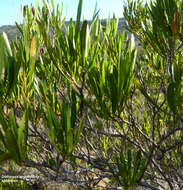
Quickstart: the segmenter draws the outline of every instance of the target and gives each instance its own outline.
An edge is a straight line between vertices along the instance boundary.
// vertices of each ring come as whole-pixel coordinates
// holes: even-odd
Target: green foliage
[[[137,2],[136,0],[132,2],[128,1],[128,5],[125,9],[125,17],[129,23],[129,30],[136,34],[139,39],[143,45],[147,48],[146,50],[150,51],[152,50],[157,53],[163,58],[166,63],[162,69],[164,73],[165,71],[164,77],[167,76],[167,71],[169,71],[170,80],[173,81],[168,85],[167,92],[167,100],[171,110],[177,114],[178,114],[176,106],[177,107],[181,100],[182,94],[181,90],[182,86],[182,71],[181,67],[182,63],[182,57],[180,48],[182,43],[182,39],[181,35],[182,25],[181,17],[182,13],[182,3],[179,1],[163,1],[157,2],[159,1],[152,1],[144,6],[141,1]],[[135,18],[132,14],[131,8],[135,13]],[[179,104],[179,115],[181,107]],[[146,13],[146,17],[142,16]]]
[[[128,24],[128,30],[133,34],[128,36],[126,32],[118,33],[118,21],[115,17],[104,22],[99,19],[96,8],[92,21],[81,20],[82,6],[83,1],[79,0],[76,22],[71,19],[67,24],[62,16],[63,5],[55,5],[53,0],[49,2],[43,0],[43,6],[23,6],[23,25],[16,24],[21,34],[21,38],[10,42],[4,32],[0,37],[0,162],[2,167],[6,164],[12,165],[12,161],[21,168],[27,167],[36,169],[42,175],[40,181],[74,182],[77,186],[87,189],[95,189],[101,187],[106,178],[110,178],[110,182],[106,182],[103,189],[123,187],[125,189],[134,189],[138,186],[153,189],[158,189],[159,179],[168,183],[171,189],[176,185],[182,188],[181,183],[183,178],[179,171],[183,168],[182,159],[183,154],[182,141],[182,116],[183,110],[182,103],[183,99],[182,88],[182,38],[182,2],[173,0],[152,1],[145,4],[141,1],[128,1],[124,9],[124,14]],[[141,45],[140,53],[135,42],[134,36],[140,41]],[[7,172],[0,167],[2,171]]]
[[[54,147],[59,154],[60,152],[64,159],[71,155],[71,154],[75,148],[79,140],[80,134],[81,134],[84,123],[84,118],[82,118],[76,129],[76,115],[78,111],[77,112],[76,103],[76,96],[74,92],[72,92],[72,97],[71,108],[70,110],[68,103],[64,100],[60,105],[59,103],[58,113],[59,111],[61,117],[61,121],[60,122],[57,118],[56,112],[55,114],[52,109],[47,105],[48,117],[47,115],[48,127],[48,135]]]
[[[13,110],[11,110],[8,117],[8,121],[6,121],[6,119],[3,115],[2,108],[0,111],[0,122],[2,126],[2,127],[0,130],[0,140],[3,144],[5,146],[1,148],[0,153],[0,162],[11,159],[15,161],[18,165],[22,165],[22,164],[26,157],[27,142],[28,128],[28,117],[26,111],[24,114],[21,120],[19,125],[16,124],[14,113],[13,115]]]
[[[88,85],[96,99],[96,102],[99,106],[98,111],[96,108],[95,112],[99,114],[104,116],[104,118],[108,118],[111,115],[115,114],[120,115],[124,107],[124,104],[129,94],[133,76],[133,70],[135,62],[136,57],[136,53],[134,49],[124,49],[124,51],[122,51],[122,47],[124,43],[124,35],[115,40],[118,45],[119,43],[119,47],[115,47],[117,56],[117,60],[114,60],[117,62],[112,63],[112,64],[104,59],[102,59],[98,69],[98,65],[93,66],[89,71],[88,74]]]
[[[0,189],[5,190],[12,190],[16,189],[23,190],[33,190],[33,187],[30,186],[25,183],[26,182],[20,181],[16,181],[18,182],[3,182],[5,183],[1,182],[0,185]]]
[[[133,152],[129,149],[127,152],[127,158],[125,158],[125,154],[122,152],[120,155],[120,157],[116,156],[115,158],[118,170],[117,174],[114,170],[114,176],[119,183],[123,186],[125,190],[132,190],[136,188],[137,183],[144,171],[145,163],[145,159],[143,159],[140,151],[139,151],[134,154],[131,153]]]
[[[17,75],[19,71],[20,67],[20,65],[15,63],[15,60],[12,54],[12,52],[9,41],[6,34],[4,33],[0,36],[1,52],[1,58],[0,75],[1,77],[0,81],[1,97],[1,101],[5,100],[3,99],[10,95],[12,91],[15,87],[17,80]]]

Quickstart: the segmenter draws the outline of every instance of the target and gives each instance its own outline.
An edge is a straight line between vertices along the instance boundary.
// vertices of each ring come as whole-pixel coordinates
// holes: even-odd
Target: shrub
[[[70,21],[67,27],[62,18],[62,8],[52,2],[43,1],[43,8],[38,4],[34,7],[24,6],[23,11],[23,25],[17,25],[22,37],[10,43],[5,33],[1,35],[0,42],[1,49],[0,56],[0,150],[0,158],[2,175],[25,175],[28,168],[35,173],[37,183],[48,181],[53,181],[61,183],[68,182],[85,189],[97,189],[101,188],[108,189],[122,187],[126,190],[132,190],[139,186],[149,189],[182,189],[182,165],[182,141],[182,50],[182,1],[168,0],[155,1],[145,4],[140,1],[128,1],[124,9],[124,15],[128,23],[128,30],[134,34],[129,37],[125,33],[119,34],[117,30],[117,19],[108,20],[103,27],[95,9],[93,18],[89,25],[87,20],[81,21],[82,0],[79,0],[76,22]],[[134,36],[140,41],[142,50],[140,54],[137,53]],[[8,164],[11,169],[2,169]],[[18,169],[22,170],[17,174]]]

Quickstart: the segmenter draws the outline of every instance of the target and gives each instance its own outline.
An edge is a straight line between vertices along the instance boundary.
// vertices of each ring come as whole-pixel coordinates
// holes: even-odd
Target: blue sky
[[[91,19],[92,17],[96,2],[97,2],[97,8],[101,10],[100,11],[99,14],[100,18],[105,18],[112,17],[114,12],[117,18],[118,17],[122,17],[123,15],[123,4],[124,0],[83,0],[83,11],[82,9],[83,15],[81,16],[87,19]],[[5,25],[13,25],[16,21],[21,22],[21,7],[24,5],[36,4],[36,0],[1,0],[0,13],[0,26]],[[75,19],[76,17],[77,12],[77,8],[79,0],[54,0],[55,4],[59,3],[63,3],[63,16],[67,16],[66,17],[67,20],[71,18],[71,17]],[[39,0],[40,4],[42,0]]]

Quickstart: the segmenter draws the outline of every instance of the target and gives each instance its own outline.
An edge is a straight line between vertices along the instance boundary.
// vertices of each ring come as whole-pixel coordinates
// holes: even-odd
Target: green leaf
[[[133,34],[131,34],[131,51],[134,50],[135,46],[135,39]]]
[[[7,60],[6,51],[5,52],[6,48],[5,43],[2,33],[0,36],[0,50],[1,48],[0,55],[0,76],[2,76],[2,72],[5,64]]]
[[[87,57],[88,51],[89,34],[89,30],[88,25],[86,20],[85,20],[82,25],[81,31],[80,34],[80,40],[81,54],[83,62],[83,67],[85,64],[85,58]]]
[[[47,111],[48,117],[47,115],[48,127],[48,135],[50,139],[53,144],[54,146],[55,144],[55,140],[56,136],[55,138],[54,126],[52,117],[53,114],[51,113],[52,111],[50,107],[49,107],[47,103],[47,109],[48,113]],[[56,122],[57,124],[58,121],[53,121]]]
[[[3,161],[7,161],[11,159],[12,159],[12,155],[8,153],[0,153],[0,163],[5,162]]]
[[[83,117],[81,119],[79,124],[75,135],[74,136],[74,140],[73,144],[74,148],[75,148],[77,144],[79,141],[79,140],[81,133],[83,130],[85,120],[85,116],[83,114]]]
[[[73,145],[74,136],[73,138],[74,134],[74,131],[71,127],[70,129],[66,135],[67,143],[67,147],[66,152],[67,150],[67,155],[70,155],[72,152],[74,148],[74,143]]]
[[[6,46],[7,49],[10,56],[13,56],[10,44],[7,36],[6,33],[3,32],[3,36]]]
[[[25,107],[25,114],[24,112],[25,116],[24,126],[25,124],[24,129],[24,145],[25,151],[27,151],[27,147],[28,137],[28,109],[26,104]]]
[[[93,14],[92,19],[92,21],[96,21],[95,20],[98,15],[100,10],[97,11],[97,2],[96,2]]]
[[[18,139],[18,128],[17,124],[15,120],[14,114],[12,108],[9,114],[9,119],[8,123],[9,125],[9,129],[11,129],[16,139],[17,137]]]
[[[128,153],[128,162],[127,160],[128,164],[127,162],[128,166],[128,170],[127,168],[128,173],[127,174],[129,182],[130,182],[132,175],[131,177],[132,163],[132,154],[130,149],[129,148],[127,155]]]
[[[180,95],[179,94],[178,87],[176,83],[173,82],[169,84],[167,91],[167,98],[168,104],[170,108],[174,113],[178,113],[178,106],[180,105],[179,98]]]
[[[134,161],[133,172],[132,181],[131,179],[132,183],[136,183],[138,179],[137,174],[139,171],[140,165],[141,167],[141,160],[142,162],[141,158],[142,160],[141,153],[142,152],[138,151],[135,156]]]
[[[20,155],[19,148],[17,143],[17,139],[14,135],[10,129],[8,130],[7,130],[5,135],[6,143],[6,148],[7,148],[9,153],[11,154],[14,161],[19,165],[21,165],[22,164]]]
[[[23,155],[25,150],[24,143],[24,141],[23,141],[25,137],[23,137],[23,131],[25,128],[25,122],[26,112],[25,112],[20,122],[18,130],[18,140],[17,140],[20,152],[22,158],[25,156]]]
[[[16,26],[22,35],[23,35],[23,30],[21,26],[16,22],[15,21]]]
[[[17,65],[14,64],[16,64],[14,59],[13,57],[9,57],[8,61],[9,61],[8,65],[6,66],[8,79],[6,82],[8,83],[7,87],[8,91],[7,89],[7,95],[9,95],[11,93],[15,86],[16,85],[18,72],[19,69],[17,69]]]
[[[76,113],[77,115],[76,110],[77,112],[76,107],[76,102],[77,104],[76,99],[76,95],[74,90],[72,88],[72,99],[71,114],[71,126],[74,130],[76,119],[76,115],[77,117]]]
[[[0,127],[0,141],[2,141],[4,145],[5,147],[6,145],[6,144],[3,133]]]
[[[77,17],[75,29],[76,33],[75,31],[75,42],[77,42],[80,29],[80,21],[81,17],[82,7],[83,1],[81,0],[79,0],[78,8],[77,13]]]
[[[119,167],[118,165],[120,172],[120,174],[123,178],[126,177],[128,171],[127,170],[127,163],[125,159],[124,153],[122,152],[120,156],[120,158],[118,162]]]
[[[65,99],[64,99],[62,103],[61,110],[61,119],[63,130],[64,128],[65,135],[67,135],[71,127],[69,119],[70,119],[70,113],[69,115],[68,105]]]
[[[2,126],[4,131],[6,132],[7,128],[8,130],[8,125],[5,118],[4,117],[2,110],[2,108],[0,108],[0,122]]]

